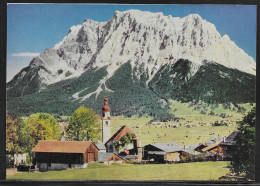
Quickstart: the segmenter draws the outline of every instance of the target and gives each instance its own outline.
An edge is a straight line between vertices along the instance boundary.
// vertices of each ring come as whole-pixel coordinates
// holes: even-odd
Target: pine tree
[[[254,166],[255,162],[255,124],[256,112],[256,108],[254,107],[243,119],[240,123],[239,126],[238,130],[241,132],[237,135],[236,140],[236,144],[234,148],[233,147],[231,152],[230,152],[232,156],[232,162],[231,160],[232,167],[232,171],[238,174],[245,174],[245,178],[248,180],[254,180],[255,176],[255,170]]]

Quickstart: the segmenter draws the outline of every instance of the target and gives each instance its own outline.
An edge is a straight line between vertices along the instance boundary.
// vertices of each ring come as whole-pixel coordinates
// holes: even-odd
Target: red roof
[[[32,150],[32,152],[47,152],[66,153],[84,153],[89,145],[92,144],[91,142],[87,141],[40,141]]]
[[[123,126],[109,139],[106,143],[111,140],[119,140],[123,137],[128,133],[133,134],[136,136],[136,133],[129,128],[129,127],[125,125]]]
[[[108,104],[104,104],[106,105],[102,106],[102,111],[105,112],[109,112],[110,110],[110,106],[109,108]]]

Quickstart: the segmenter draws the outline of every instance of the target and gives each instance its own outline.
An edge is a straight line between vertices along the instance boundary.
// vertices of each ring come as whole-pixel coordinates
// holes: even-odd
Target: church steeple
[[[104,101],[104,105],[102,107],[102,118],[101,116],[102,124],[102,142],[104,143],[109,139],[111,135],[110,120],[111,119],[110,114],[110,107],[108,105],[108,100],[107,96],[105,96]]]

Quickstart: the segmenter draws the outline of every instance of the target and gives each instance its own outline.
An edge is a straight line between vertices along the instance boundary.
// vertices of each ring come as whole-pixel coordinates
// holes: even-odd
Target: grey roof
[[[157,148],[162,150],[162,151],[166,152],[166,153],[179,151],[183,149],[183,147],[177,144],[173,143],[158,143],[154,144],[149,144]]]
[[[189,149],[193,150],[199,146],[198,144],[192,144],[190,145],[185,145],[185,147],[183,146],[184,149]]]
[[[148,151],[148,154],[152,154],[161,155],[165,155],[167,153],[163,151]]]
[[[126,159],[124,158],[123,157],[118,155],[119,154],[113,153],[108,153],[102,152],[98,152],[98,161],[100,162],[104,162],[113,154],[114,154],[119,157],[123,159]]]
[[[223,139],[225,137],[219,136],[218,137],[214,137],[206,141],[206,145],[209,146],[217,142],[218,141]]]
[[[236,143],[235,138],[237,136],[239,132],[240,131],[233,131],[228,137],[224,139],[224,141],[220,144],[223,145],[234,145]]]
[[[138,157],[138,155],[128,155],[123,158],[127,160],[134,159],[137,157]]]
[[[99,140],[98,141],[96,145],[99,150],[106,150],[106,148],[104,144]]]
[[[104,162],[107,158],[113,154],[114,153],[110,153],[98,152],[98,161],[100,162]]]

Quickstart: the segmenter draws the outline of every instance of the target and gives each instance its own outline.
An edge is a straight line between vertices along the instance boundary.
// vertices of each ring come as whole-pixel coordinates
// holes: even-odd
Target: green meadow
[[[237,130],[237,122],[242,120],[244,116],[253,106],[248,103],[239,105],[244,108],[244,112],[238,112],[236,108],[232,110],[224,108],[224,104],[220,104],[216,106],[204,104],[201,104],[201,109],[196,109],[190,106],[190,103],[183,103],[176,101],[171,100],[171,110],[175,117],[180,118],[176,121],[162,122],[150,122],[153,118],[149,116],[144,117],[140,117],[136,116],[128,117],[118,116],[112,117],[111,123],[112,129],[112,134],[116,132],[122,125],[128,125],[132,130],[136,132],[137,136],[141,139],[142,145],[146,145],[152,143],[162,143],[173,142],[179,144],[179,145],[196,144],[204,142],[213,137],[220,136],[228,136],[232,131]],[[216,126],[211,125],[217,121],[222,121],[228,125]],[[221,117],[222,113],[226,113],[226,117]],[[210,111],[214,112],[214,115],[209,115]],[[201,113],[201,110],[206,110],[206,113]]]
[[[228,162],[224,161],[217,161],[215,162],[197,162],[189,163],[167,164],[126,164],[119,165],[119,164],[106,165],[104,164],[90,163],[86,169],[71,169],[59,171],[53,171],[30,173],[18,173],[12,176],[7,176],[7,179],[26,180],[192,180],[196,181],[203,180],[213,181],[216,180],[230,171],[227,167]]]

